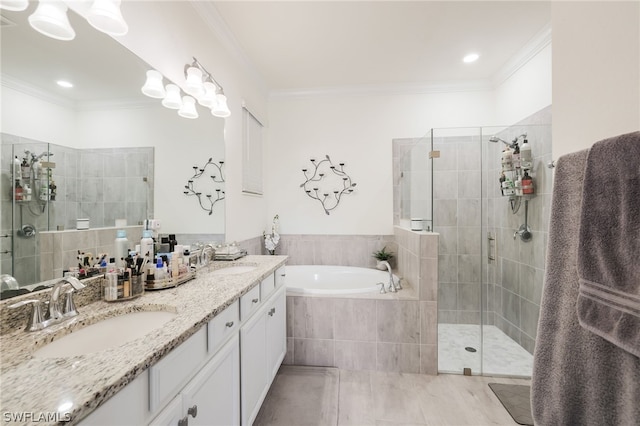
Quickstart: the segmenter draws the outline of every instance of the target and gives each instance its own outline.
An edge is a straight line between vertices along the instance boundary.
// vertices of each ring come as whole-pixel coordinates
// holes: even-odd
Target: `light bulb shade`
[[[94,0],[91,7],[86,16],[88,22],[95,28],[107,34],[114,36],[118,36],[125,35],[128,31],[128,26],[123,17],[120,8],[121,0]]]
[[[195,99],[192,97],[187,95],[182,98],[182,106],[177,113],[182,117],[192,119],[198,118],[198,115],[195,104]]]
[[[217,101],[216,96],[216,90],[217,88],[214,83],[208,81],[203,84],[204,92],[198,99],[198,103],[203,106],[209,108],[213,107]]]
[[[186,78],[185,91],[189,94],[197,98],[201,96],[204,92],[202,76],[202,70],[196,67],[189,67],[186,71]]]
[[[211,111],[214,116],[219,117],[227,117],[231,115],[230,111],[227,105],[227,97],[223,94],[217,94],[216,99],[218,100],[214,106]]]
[[[68,9],[67,5],[57,0],[40,0],[37,9],[33,14],[29,16],[28,20],[31,26],[37,31],[47,36],[55,39],[67,41],[75,38],[75,32],[69,22],[67,14]]]
[[[0,9],[3,9],[13,11],[24,11],[28,6],[28,0],[0,0]]]
[[[170,109],[180,109],[182,106],[182,101],[180,93],[180,89],[177,85],[173,84],[167,84],[165,88],[166,94],[162,101],[162,105]]]
[[[146,74],[146,81],[142,89],[142,93],[149,97],[154,98],[162,99],[165,97],[166,93],[163,83],[163,78],[161,73],[155,70],[149,70]]]

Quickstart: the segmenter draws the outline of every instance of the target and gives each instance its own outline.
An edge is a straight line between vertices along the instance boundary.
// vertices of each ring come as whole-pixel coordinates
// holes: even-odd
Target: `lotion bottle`
[[[126,236],[126,230],[117,230],[117,236],[115,240],[115,259],[117,267],[121,268],[125,268],[126,264],[124,260],[128,256],[129,246],[129,241]]]

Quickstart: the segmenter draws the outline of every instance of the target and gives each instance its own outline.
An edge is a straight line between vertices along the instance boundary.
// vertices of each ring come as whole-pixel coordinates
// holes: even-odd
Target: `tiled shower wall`
[[[347,369],[389,371],[412,373],[437,374],[437,234],[423,232],[419,233],[396,227],[394,236],[288,236],[278,253],[291,255],[289,264],[322,264],[372,267],[376,262],[369,259],[370,253],[386,245],[397,254],[396,268],[397,274],[404,278],[406,289],[394,294],[350,297],[309,297],[287,296],[287,335],[288,349],[285,364],[331,366]]]
[[[497,181],[500,171],[499,159],[502,148],[495,144],[486,143],[482,145],[487,149],[487,187],[488,201],[487,230],[497,236],[496,261],[489,263],[487,270],[487,288],[486,309],[488,313],[487,323],[495,325],[527,350],[533,353],[539,315],[544,273],[553,178],[553,170],[547,166],[552,159],[551,126],[552,114],[549,106],[498,135],[507,141],[526,131],[531,145],[534,162],[533,176],[535,185],[535,196],[529,201],[528,212],[528,222],[533,236],[531,241],[523,242],[519,237],[513,238],[514,233],[524,222],[524,202],[516,214],[512,214],[507,198],[500,195]]]

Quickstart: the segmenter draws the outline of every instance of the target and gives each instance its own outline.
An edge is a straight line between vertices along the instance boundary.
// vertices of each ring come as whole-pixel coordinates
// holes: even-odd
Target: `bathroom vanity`
[[[232,263],[214,262],[213,267],[200,270],[196,279],[177,288],[150,292],[135,300],[115,304],[99,301],[81,308],[77,319],[45,330],[30,333],[20,330],[2,336],[2,422],[9,423],[9,417],[28,413],[41,423],[50,424],[70,420],[69,424],[98,425],[129,424],[134,425],[207,425],[252,424],[286,353],[284,263],[287,256],[248,256],[236,263],[254,268],[238,268],[236,273],[229,273]],[[38,349],[68,333],[70,329],[88,326],[94,317],[106,318],[140,311],[168,311],[176,316],[141,338],[97,352],[66,357],[40,357]],[[37,422],[32,417],[21,423]]]

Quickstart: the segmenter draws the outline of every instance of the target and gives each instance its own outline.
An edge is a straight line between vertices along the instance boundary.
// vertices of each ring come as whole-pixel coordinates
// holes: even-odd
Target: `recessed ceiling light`
[[[58,85],[64,88],[72,88],[73,86],[73,84],[67,81],[63,80],[60,80],[56,82]]]
[[[463,58],[463,62],[467,63],[471,63],[476,61],[479,57],[479,55],[475,53],[472,53],[467,55]]]

